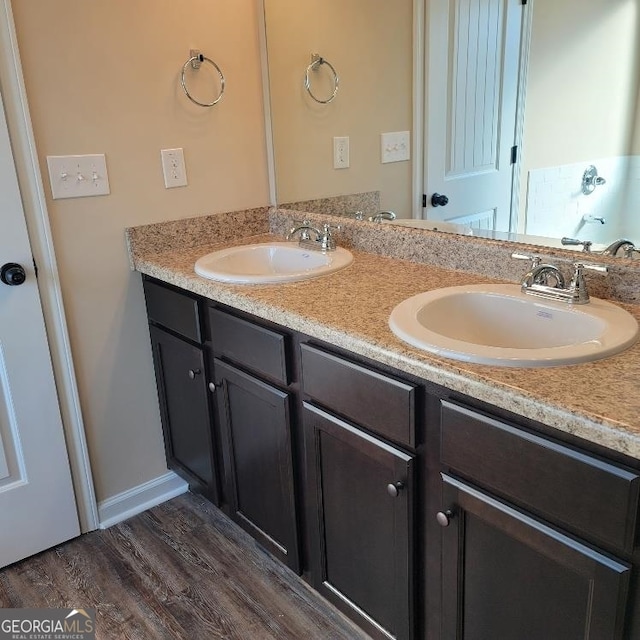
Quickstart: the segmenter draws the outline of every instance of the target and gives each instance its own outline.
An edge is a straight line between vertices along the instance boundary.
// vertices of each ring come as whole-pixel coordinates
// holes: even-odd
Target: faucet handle
[[[595,264],[589,263],[575,262],[573,265],[575,270],[582,269],[599,273],[603,275],[608,275],[609,270],[608,266],[603,264]]]
[[[540,265],[542,261],[541,257],[533,254],[523,254],[515,252],[510,256],[514,259],[522,260],[526,260],[531,262],[531,268],[534,268]]]
[[[323,223],[323,229],[322,234],[319,239],[323,249],[326,250],[331,250],[335,249],[336,244],[332,236],[332,231],[341,231],[341,225],[336,225],[332,226],[327,223]]]
[[[592,241],[586,240],[581,240],[574,238],[564,237],[560,239],[563,246],[582,246],[584,252],[591,252]]]
[[[601,264],[593,264],[577,262],[573,263],[574,271],[569,288],[569,290],[574,294],[573,303],[582,304],[588,303],[590,298],[587,289],[587,285],[582,271],[587,270],[602,274],[603,275],[607,275],[608,271],[608,266]]]

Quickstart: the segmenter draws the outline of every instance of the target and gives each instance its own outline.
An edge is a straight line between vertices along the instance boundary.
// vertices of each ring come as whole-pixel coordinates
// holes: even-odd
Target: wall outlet
[[[410,160],[410,131],[402,132],[381,133],[381,163],[388,163]]]
[[[165,149],[161,150],[161,157],[164,179],[166,188],[171,188],[184,186],[188,185],[183,150],[182,148],[176,148],[174,149]]]
[[[342,169],[350,167],[349,158],[349,139],[348,135],[343,137],[333,137],[333,143],[334,161],[333,165],[334,169]]]
[[[110,189],[106,164],[106,158],[104,154],[86,155],[46,156],[53,199],[87,197],[110,194]]]

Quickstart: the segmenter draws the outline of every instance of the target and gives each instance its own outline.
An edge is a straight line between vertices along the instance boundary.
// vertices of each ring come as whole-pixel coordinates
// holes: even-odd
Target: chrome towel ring
[[[185,94],[192,102],[201,107],[211,107],[215,105],[222,99],[225,89],[225,78],[219,66],[212,60],[206,57],[196,50],[191,50],[191,57],[185,63],[182,68],[181,77],[181,84]],[[189,64],[193,69],[198,70],[203,62],[206,62],[213,66],[219,75],[220,81],[220,89],[219,94],[215,100],[211,102],[202,102],[193,97],[189,92],[186,82],[185,73]]]
[[[321,104],[328,104],[336,97],[339,85],[339,78],[335,69],[328,61],[318,54],[312,54],[312,63],[306,68],[304,86],[309,95],[317,102]],[[333,74],[333,82],[334,88],[331,96],[327,99],[320,99],[311,91],[310,71],[316,71],[323,64],[327,65]]]

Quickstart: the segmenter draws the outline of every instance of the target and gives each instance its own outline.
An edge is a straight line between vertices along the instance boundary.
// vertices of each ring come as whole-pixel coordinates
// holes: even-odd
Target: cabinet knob
[[[398,482],[387,484],[387,490],[388,494],[392,497],[398,497],[400,491],[404,488],[404,484],[398,481]]]
[[[209,390],[213,393],[216,391],[216,386],[214,382],[209,382],[208,386]]]
[[[201,374],[201,370],[199,369],[190,369],[188,373],[189,378],[192,380],[198,375]]]
[[[436,515],[436,519],[438,523],[441,527],[449,527],[450,521],[454,514],[451,510],[447,510],[443,512],[438,512]]]

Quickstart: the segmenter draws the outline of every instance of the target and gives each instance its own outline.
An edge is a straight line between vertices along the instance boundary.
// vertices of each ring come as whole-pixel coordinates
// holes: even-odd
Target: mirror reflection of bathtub
[[[385,224],[437,231],[454,234],[512,242],[524,243],[561,249],[567,249],[577,251],[582,251],[582,246],[565,246],[560,239],[551,237],[498,231],[479,228],[474,228],[470,226],[452,223],[427,220],[398,219],[393,221],[382,221]],[[594,253],[605,249],[606,244],[595,243],[590,247]]]

